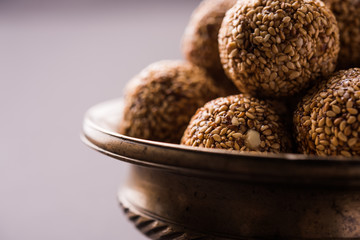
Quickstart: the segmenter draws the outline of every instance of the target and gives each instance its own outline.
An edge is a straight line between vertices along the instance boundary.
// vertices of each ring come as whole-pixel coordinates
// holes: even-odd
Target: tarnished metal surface
[[[323,158],[294,154],[265,155],[261,154],[246,154],[209,149],[202,149],[137,139],[121,135],[115,133],[117,121],[121,112],[121,101],[117,100],[98,105],[88,111],[84,123],[83,141],[91,147],[110,156],[132,164],[130,178],[118,195],[126,211],[160,224],[164,227],[157,229],[160,233],[162,229],[175,229],[173,232],[184,233],[176,238],[165,238],[160,234],[147,235],[153,239],[323,239],[349,239],[360,238],[360,159]],[[145,233],[152,230],[149,224]],[[187,238],[183,236],[195,236],[199,238]]]

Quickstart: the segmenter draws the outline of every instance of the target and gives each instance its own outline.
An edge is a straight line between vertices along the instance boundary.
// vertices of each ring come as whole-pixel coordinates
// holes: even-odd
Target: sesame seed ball
[[[334,74],[329,80],[322,83],[315,87],[303,98],[294,114],[294,120],[296,139],[298,145],[299,151],[306,154],[327,155],[340,155],[348,157],[360,155],[360,95],[360,67],[347,70],[342,70]]]
[[[272,152],[274,153],[285,152],[290,149],[288,135],[279,117],[266,101],[257,99],[248,95],[239,94],[222,98],[218,98],[207,103],[201,108],[196,113],[192,118],[183,136],[181,143],[185,145],[201,147],[257,152]]]
[[[360,67],[360,0],[323,0],[330,8],[334,14],[338,22],[340,33],[340,39],[341,45],[338,62],[338,69],[347,69],[353,67]]]
[[[219,44],[220,58],[226,73],[233,81],[238,88],[245,92],[263,97],[285,97],[294,95],[313,83],[319,77],[328,75],[334,71],[339,50],[339,33],[336,20],[332,12],[319,0],[241,0],[227,12],[219,32]]]
[[[179,61],[160,61],[149,66],[132,79],[128,85],[126,91],[125,102],[122,120],[119,127],[119,132],[126,135],[144,139],[174,143],[179,143],[183,133],[192,116],[198,108],[210,100],[218,97],[217,90],[211,79],[204,70],[190,63]]]
[[[206,69],[216,81],[214,82],[219,88],[224,90],[223,96],[240,93],[239,92],[236,87],[226,76],[222,67],[219,56],[218,43],[218,33],[223,19],[227,10],[231,8],[236,2],[236,0],[203,0],[200,4],[194,11],[185,30],[182,41],[182,51],[184,56],[188,61]]]

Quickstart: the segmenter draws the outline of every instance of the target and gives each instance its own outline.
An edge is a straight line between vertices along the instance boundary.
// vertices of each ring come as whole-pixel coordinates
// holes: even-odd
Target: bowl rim
[[[119,118],[122,109],[123,99],[113,99],[95,105],[86,112],[83,123],[82,139],[85,144],[94,149],[100,152],[117,159],[134,164],[143,166],[154,167],[183,172],[201,174],[224,177],[239,178],[239,174],[244,176],[241,178],[276,178],[292,180],[311,181],[315,180],[342,181],[356,180],[360,184],[360,157],[348,158],[337,156],[327,156],[329,157],[291,153],[247,153],[235,151],[194,147],[135,138],[118,133],[113,129],[106,125],[110,118],[114,119]]]

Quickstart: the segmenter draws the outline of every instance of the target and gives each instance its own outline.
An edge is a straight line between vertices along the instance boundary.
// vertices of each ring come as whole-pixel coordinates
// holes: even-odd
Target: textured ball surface
[[[300,152],[307,154],[328,155],[340,155],[348,157],[360,155],[360,95],[360,67],[347,70],[343,70],[336,73],[327,81],[314,88],[299,104],[294,116],[296,138]]]
[[[360,67],[360,0],[323,0],[330,8],[333,12],[338,22],[339,29],[340,33],[340,37],[341,45],[338,62],[338,69],[347,69],[353,67]]]
[[[219,98],[211,101],[206,104],[196,112],[186,130],[182,139],[181,143],[187,145],[200,147],[226,149],[255,152],[271,152],[276,153],[289,151],[290,147],[290,141],[287,133],[277,114],[267,102],[245,95],[242,94],[230,96],[225,98]]]
[[[185,129],[196,109],[212,99],[219,96],[211,78],[206,73],[204,70],[190,63],[178,61],[160,61],[149,66],[138,75],[132,79],[127,88],[126,93],[123,117],[119,127],[119,132],[126,135],[139,138],[174,143],[179,143]]]
[[[328,75],[335,70],[340,44],[337,23],[333,14],[325,4],[319,0],[245,0],[237,2],[226,14],[219,33],[219,48],[221,61],[227,75],[241,91],[264,97],[282,97],[291,96],[299,92],[315,81],[319,77]]]
[[[237,89],[231,81],[226,76],[222,67],[220,60],[218,46],[218,35],[221,24],[227,10],[231,8],[236,2],[236,0],[204,0],[194,11],[186,28],[182,41],[182,51],[184,56],[188,61],[206,69],[213,77],[217,86],[224,89],[224,95],[228,95],[238,93]]]

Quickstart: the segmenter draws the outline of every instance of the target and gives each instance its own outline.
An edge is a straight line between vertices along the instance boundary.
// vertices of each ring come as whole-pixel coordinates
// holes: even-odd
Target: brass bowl
[[[94,106],[87,112],[83,127],[83,141],[92,148],[113,158],[131,163],[131,172],[127,182],[119,194],[120,203],[129,219],[134,222],[138,229],[152,239],[168,240],[173,239],[349,239],[360,239],[360,158],[355,158],[319,157],[296,154],[251,154],[212,149],[196,148],[134,138],[115,133],[122,109],[122,100],[114,100]]]

